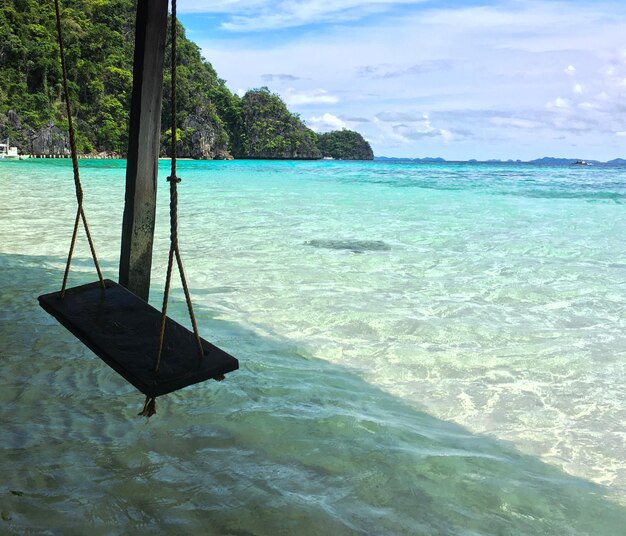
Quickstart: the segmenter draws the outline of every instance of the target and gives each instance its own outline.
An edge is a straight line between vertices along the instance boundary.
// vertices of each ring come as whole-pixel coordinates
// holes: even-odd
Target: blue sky
[[[377,156],[425,157],[438,155],[447,159],[532,159],[546,155],[601,160],[626,157],[626,1],[511,1],[309,0],[272,1],[264,0],[178,0],[178,12],[191,40],[196,42],[232,91],[239,92],[264,85],[280,95],[315,131],[343,128],[358,130],[369,140]]]

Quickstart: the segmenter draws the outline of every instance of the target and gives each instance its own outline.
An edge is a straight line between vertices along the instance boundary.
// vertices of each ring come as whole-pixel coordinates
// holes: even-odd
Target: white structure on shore
[[[8,137],[5,144],[0,143],[0,159],[18,159],[20,158],[17,147],[10,147],[9,142]]]

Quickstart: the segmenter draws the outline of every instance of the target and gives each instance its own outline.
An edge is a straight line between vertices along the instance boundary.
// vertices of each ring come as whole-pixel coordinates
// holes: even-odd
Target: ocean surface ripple
[[[202,335],[239,358],[242,367],[221,383],[207,382],[157,400],[157,416],[147,422],[136,417],[143,397],[37,307],[36,296],[59,288],[75,211],[70,161],[25,161],[0,164],[0,396],[2,411],[0,442],[0,534],[130,534],[147,531],[177,534],[254,535],[328,534],[453,535],[616,535],[626,524],[626,247],[626,168],[472,164],[423,164],[376,162],[180,162],[180,242]],[[87,211],[105,276],[116,280],[124,193],[124,161],[86,161],[82,164]],[[151,302],[160,307],[168,246],[166,167],[161,170]],[[95,279],[86,243],[80,236],[70,285]],[[176,288],[169,314],[187,323],[184,301]]]

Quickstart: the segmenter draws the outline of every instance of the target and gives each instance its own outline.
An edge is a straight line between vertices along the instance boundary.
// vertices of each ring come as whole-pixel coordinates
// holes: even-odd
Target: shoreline
[[[10,160],[46,159],[71,159],[71,154],[67,153],[68,154],[24,154],[12,159]],[[102,152],[100,153],[84,153],[78,154],[78,159],[125,159],[122,155],[112,152]]]

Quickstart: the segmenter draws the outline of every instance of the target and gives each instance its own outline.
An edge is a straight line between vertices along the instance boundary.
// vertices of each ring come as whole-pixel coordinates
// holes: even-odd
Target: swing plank
[[[63,300],[58,292],[43,295],[38,298],[41,307],[56,319],[107,364],[148,397],[157,397],[209,379],[217,378],[238,368],[238,360],[202,338],[204,357],[200,358],[194,333],[168,317],[159,373],[155,375],[154,371],[161,317],[161,312],[122,286],[110,280],[105,280],[106,291],[96,282],[68,289]]]

